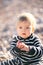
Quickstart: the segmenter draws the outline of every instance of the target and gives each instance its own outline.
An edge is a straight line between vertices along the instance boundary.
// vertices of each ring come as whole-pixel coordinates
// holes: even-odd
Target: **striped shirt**
[[[41,49],[41,43],[40,41],[36,35],[32,34],[28,38],[24,39],[24,38],[17,36],[13,38],[13,40],[11,41],[11,48],[10,51],[14,56],[17,57],[17,59],[13,59],[4,62],[4,64],[3,64],[3,62],[1,62],[1,65],[4,65],[5,64],[5,65],[19,65],[20,64],[21,65],[22,63],[30,63],[30,64],[35,62],[38,62],[41,58],[42,57],[42,49]],[[23,51],[16,47],[17,41],[20,40],[21,42],[24,42],[26,45],[30,46],[30,51]],[[13,64],[11,64],[12,62]],[[17,63],[16,63],[17,60]],[[10,63],[10,64],[9,63]],[[16,63],[16,64],[15,63]],[[21,63],[21,64],[20,63]]]
[[[26,62],[30,62],[28,63],[32,62],[40,60],[40,59],[42,55],[41,43],[37,36],[33,34],[31,34],[28,38],[24,39],[24,38],[18,36],[14,37],[11,43],[11,50],[10,50],[13,55],[18,57],[18,58],[22,60],[20,61]],[[25,44],[30,46],[30,51],[29,52],[27,51],[22,51],[16,47],[16,44],[19,39],[20,41],[25,43]]]

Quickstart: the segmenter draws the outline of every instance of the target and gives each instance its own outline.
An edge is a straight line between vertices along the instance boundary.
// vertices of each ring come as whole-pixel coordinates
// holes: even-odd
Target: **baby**
[[[11,53],[15,56],[19,58],[23,63],[24,65],[35,64],[33,65],[37,64],[37,63],[41,58],[42,54],[41,43],[39,39],[38,38],[34,33],[36,27],[35,23],[36,25],[36,21],[33,15],[29,13],[25,13],[21,14],[18,18],[18,20],[16,24],[17,36],[13,38],[12,42],[11,43]]]

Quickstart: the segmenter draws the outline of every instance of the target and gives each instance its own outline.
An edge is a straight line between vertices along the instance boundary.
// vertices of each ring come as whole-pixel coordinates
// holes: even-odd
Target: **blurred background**
[[[35,16],[37,25],[36,28],[35,32],[33,32],[37,35],[38,35],[42,42],[42,46],[43,44],[43,0],[0,0],[0,52],[1,50],[0,55],[1,57],[3,54],[2,50],[3,52],[4,51],[5,54],[6,52],[7,51],[8,51],[10,46],[10,42],[14,34],[14,37],[16,35],[15,24],[17,17],[17,15],[23,12],[29,12],[33,14]],[[3,50],[4,48],[6,51]]]

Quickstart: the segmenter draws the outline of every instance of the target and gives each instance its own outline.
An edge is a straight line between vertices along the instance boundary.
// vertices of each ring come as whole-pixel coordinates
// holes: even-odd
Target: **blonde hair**
[[[34,16],[30,13],[22,13],[20,14],[19,14],[18,18],[18,22],[21,21],[25,21],[23,20],[27,21],[26,20],[30,22],[32,26],[32,31],[33,33],[36,27],[36,20]],[[24,18],[23,19],[23,17],[24,17]],[[21,18],[22,18],[22,19],[21,20]]]

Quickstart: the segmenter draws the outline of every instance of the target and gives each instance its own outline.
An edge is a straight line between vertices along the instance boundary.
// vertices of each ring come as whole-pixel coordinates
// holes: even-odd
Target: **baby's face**
[[[21,38],[26,38],[30,36],[32,32],[32,28],[31,24],[27,21],[21,22],[23,21],[19,22],[18,22],[17,26],[17,30],[18,36],[23,37]]]

